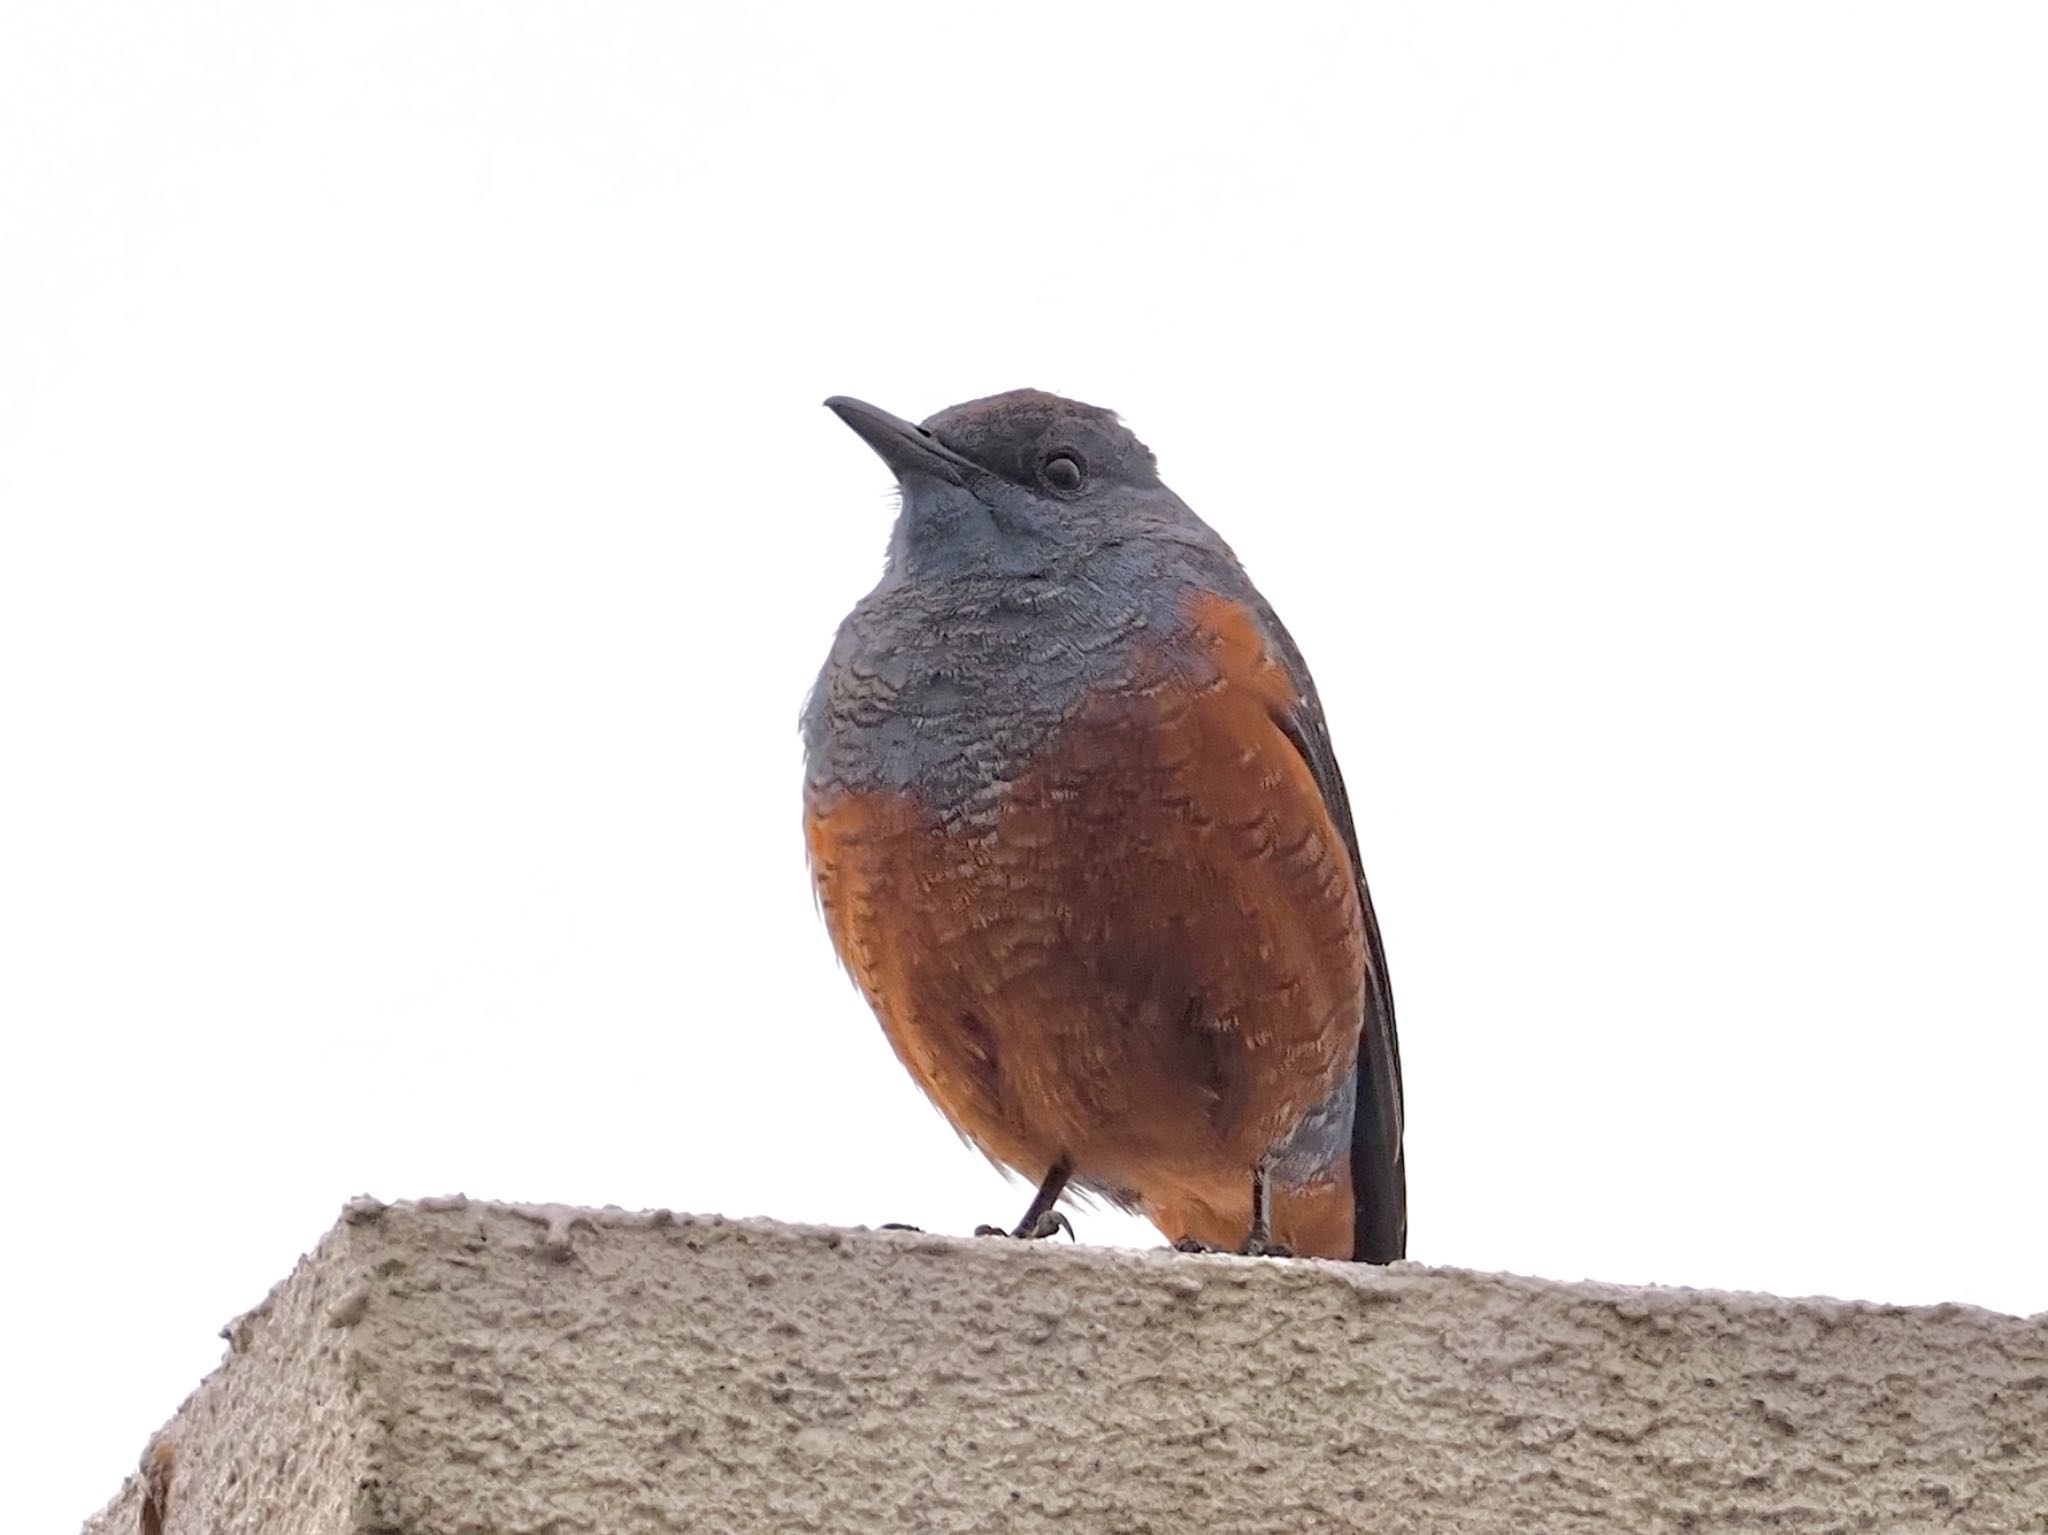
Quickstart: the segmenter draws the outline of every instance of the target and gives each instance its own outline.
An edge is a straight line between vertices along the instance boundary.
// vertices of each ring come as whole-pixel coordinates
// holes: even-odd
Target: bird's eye
[[[1079,490],[1085,477],[1083,466],[1077,458],[1068,454],[1059,454],[1047,459],[1040,472],[1046,483],[1056,490],[1070,493]]]

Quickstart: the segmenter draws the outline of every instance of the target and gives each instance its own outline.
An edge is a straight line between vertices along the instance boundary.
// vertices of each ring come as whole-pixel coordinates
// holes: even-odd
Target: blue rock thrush
[[[1392,1262],[1406,1251],[1403,1103],[1392,994],[1346,794],[1313,683],[1295,644],[1223,541],[1159,480],[1152,454],[1109,411],[1023,389],[949,408],[917,426],[848,397],[826,402],[896,473],[902,497],[882,580],[847,616],[804,712],[806,829],[813,875],[832,940],[908,1071],[965,1138],[1040,1187],[1015,1236],[1048,1235],[1062,1193],[1078,1188],[1142,1212],[1179,1245]]]

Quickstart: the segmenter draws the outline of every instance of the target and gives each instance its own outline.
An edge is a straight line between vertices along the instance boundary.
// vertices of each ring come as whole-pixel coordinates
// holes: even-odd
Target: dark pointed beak
[[[862,401],[846,396],[834,396],[823,402],[874,451],[900,480],[912,474],[923,474],[962,486],[983,472],[966,459],[947,448],[923,428]]]

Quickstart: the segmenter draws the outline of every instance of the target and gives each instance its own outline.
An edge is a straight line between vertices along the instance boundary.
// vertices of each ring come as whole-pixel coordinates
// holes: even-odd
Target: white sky
[[[12,1519],[57,1528],[94,1508],[221,1349],[214,1329],[259,1298],[355,1193],[488,1195],[963,1230],[1024,1203],[916,1095],[834,961],[811,904],[799,841],[797,710],[839,617],[877,574],[890,511],[882,466],[817,403],[844,390],[909,415],[1027,383],[1119,408],[1281,608],[1314,665],[1353,791],[1402,1011],[1416,1258],[1545,1274],[2048,1309],[2044,1176],[2048,354],[2048,13],[2035,6],[1136,6],[104,6],[10,3],[0,24],[0,1007],[4,1020],[10,1453],[33,1470]],[[1087,1240],[1151,1243],[1149,1227],[1084,1211]]]

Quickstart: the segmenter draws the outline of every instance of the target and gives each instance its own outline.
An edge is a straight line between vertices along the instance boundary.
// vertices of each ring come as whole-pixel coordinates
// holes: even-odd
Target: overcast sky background
[[[21,1528],[61,1528],[99,1504],[222,1347],[214,1331],[282,1276],[351,1195],[468,1194],[966,1230],[1024,1204],[912,1089],[828,948],[802,864],[795,716],[841,614],[877,575],[891,512],[886,471],[818,402],[842,390],[912,415],[1029,384],[1118,408],[1283,611],[1315,669],[1352,789],[1401,1009],[1416,1259],[1551,1275],[2048,1309],[2044,1190],[2048,317],[2048,12],[2035,5],[1412,6],[117,6],[15,3],[0,22],[0,1000],[4,1014],[10,1454],[32,1469],[10,1506]],[[1149,1227],[1084,1210],[1085,1241],[1152,1244]]]

